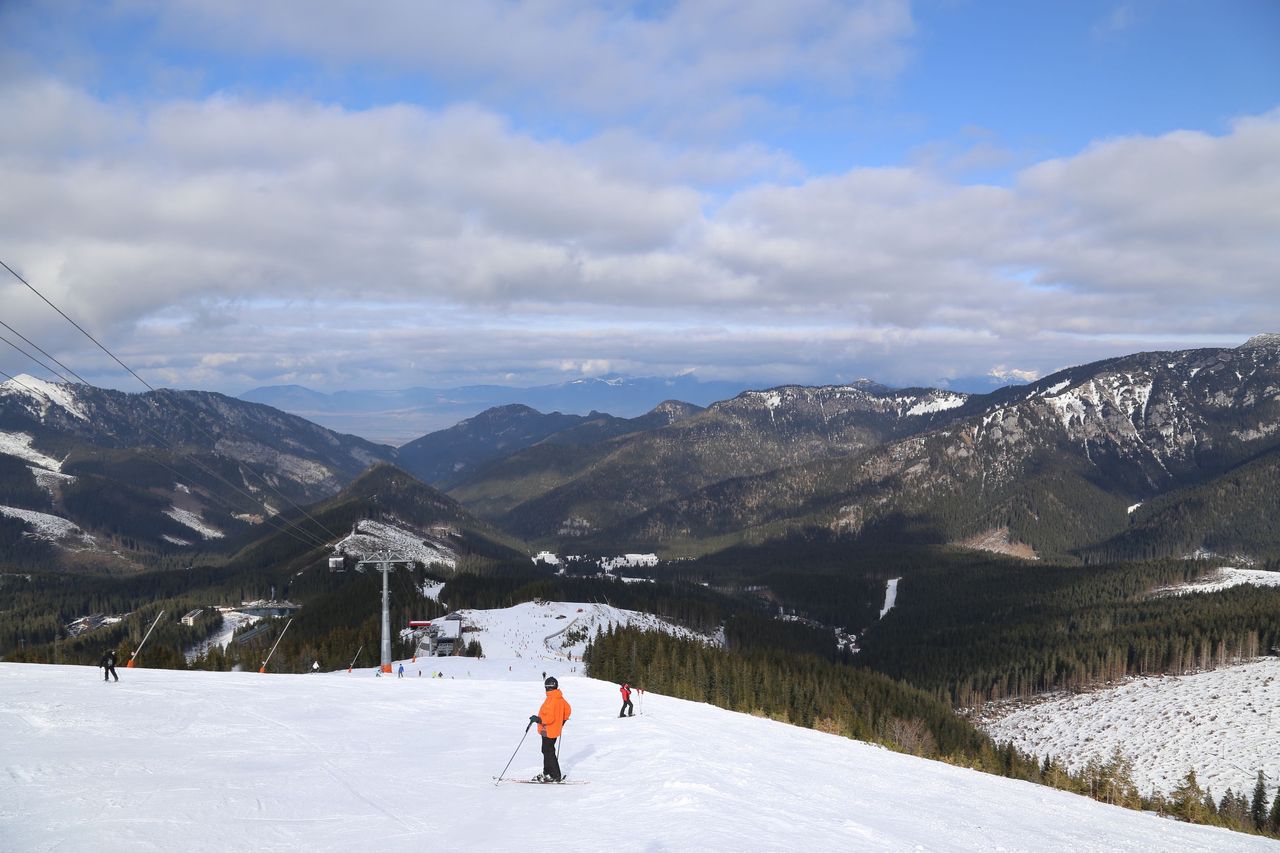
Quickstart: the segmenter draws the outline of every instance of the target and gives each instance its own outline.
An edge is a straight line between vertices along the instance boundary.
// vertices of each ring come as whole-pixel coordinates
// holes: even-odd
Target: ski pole
[[[495,782],[495,786],[502,781],[502,780],[523,743],[527,736],[529,730],[533,724],[533,720],[530,720],[520,741],[504,769]]]

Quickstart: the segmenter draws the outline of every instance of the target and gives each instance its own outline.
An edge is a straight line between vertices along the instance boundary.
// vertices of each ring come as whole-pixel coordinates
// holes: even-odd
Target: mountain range
[[[1141,353],[1073,367],[1029,384],[977,395],[934,389],[894,389],[869,381],[826,387],[787,386],[743,393],[705,407],[669,399],[641,415],[543,413],[523,404],[496,407],[395,448],[340,434],[260,404],[203,392],[165,391],[137,395],[27,380],[0,385],[0,466],[4,469],[0,542],[31,530],[21,513],[46,513],[86,533],[107,532],[117,544],[180,550],[223,535],[251,534],[269,515],[335,495],[371,464],[390,463],[446,493],[479,524],[508,535],[507,546],[693,553],[787,536],[834,537],[854,541],[970,544],[1023,555],[1088,560],[1212,552],[1266,558],[1280,554],[1274,483],[1280,467],[1280,335],[1261,335],[1239,347]]]
[[[673,377],[625,377],[617,375],[581,378],[560,383],[524,388],[490,385],[477,385],[443,389],[420,387],[396,390],[365,390],[322,393],[297,385],[259,387],[240,395],[240,399],[265,404],[306,418],[329,428],[398,446],[430,432],[448,427],[488,409],[511,405],[584,416],[594,411],[606,411],[624,419],[643,415],[665,400],[676,399],[703,406],[737,394],[751,387],[751,383],[699,380],[692,374]]]

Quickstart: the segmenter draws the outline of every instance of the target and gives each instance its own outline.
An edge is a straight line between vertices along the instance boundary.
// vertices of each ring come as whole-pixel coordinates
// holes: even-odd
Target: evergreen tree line
[[[1076,567],[993,564],[962,573],[946,570],[903,578],[895,608],[860,638],[859,663],[910,682],[962,706],[977,706],[987,701],[1060,689],[1076,689],[1133,675],[1193,672],[1267,654],[1280,643],[1280,588],[1239,587],[1208,595],[1151,597],[1151,590],[1195,579],[1207,566],[1185,561],[1160,561],[1138,564]]]
[[[1280,789],[1269,806],[1262,772],[1251,799],[1228,791],[1219,805],[1194,784],[1194,772],[1189,773],[1193,788],[1181,786],[1167,797],[1154,793],[1143,797],[1134,782],[1132,761],[1118,750],[1106,761],[1092,760],[1078,772],[1069,772],[1058,759],[1047,757],[1041,761],[1008,743],[998,743],[955,714],[949,706],[928,693],[870,670],[844,665],[810,652],[795,650],[806,644],[798,631],[771,648],[779,634],[744,640],[753,625],[748,617],[735,630],[738,641],[725,650],[662,633],[619,626],[598,634],[588,645],[584,658],[588,676],[617,683],[626,682],[642,689],[803,726],[1006,777],[1042,784],[1127,808],[1148,810],[1190,821],[1280,837]]]
[[[1221,826],[1238,831],[1280,837],[1280,785],[1269,802],[1265,776],[1259,769],[1251,796],[1242,791],[1234,792],[1229,788],[1220,799],[1215,801],[1211,791],[1201,787],[1195,773],[1191,769],[1163,803],[1165,812],[1190,822]]]

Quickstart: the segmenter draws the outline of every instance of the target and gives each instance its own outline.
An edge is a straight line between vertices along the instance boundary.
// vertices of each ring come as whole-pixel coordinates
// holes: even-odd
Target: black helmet
[[[558,689],[558,680],[553,676],[545,678],[544,685],[545,689],[549,691],[551,690]]]

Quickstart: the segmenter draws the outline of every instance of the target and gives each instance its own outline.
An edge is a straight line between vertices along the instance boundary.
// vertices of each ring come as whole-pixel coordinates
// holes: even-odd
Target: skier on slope
[[[111,677],[114,677],[115,681],[119,681],[118,675],[115,670],[116,658],[116,654],[114,649],[109,649],[104,655],[99,665],[104,669],[104,682],[109,681]]]
[[[560,782],[562,776],[556,753],[556,741],[561,735],[563,725],[570,719],[571,707],[559,689],[557,679],[552,676],[546,678],[544,684],[546,697],[538,713],[530,717],[530,722],[537,723],[539,733],[542,737],[543,773],[534,778],[536,782]]]
[[[620,710],[619,717],[630,716],[634,716],[634,711],[633,704],[630,698],[631,690],[629,683],[624,683],[620,686],[620,691],[622,698],[622,707]]]

